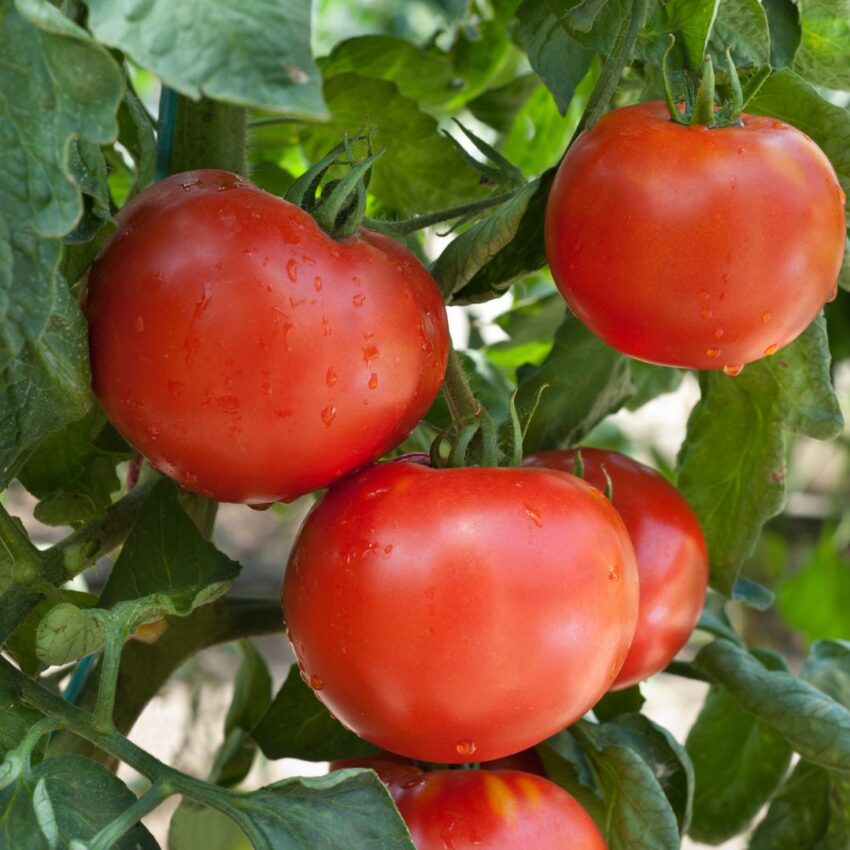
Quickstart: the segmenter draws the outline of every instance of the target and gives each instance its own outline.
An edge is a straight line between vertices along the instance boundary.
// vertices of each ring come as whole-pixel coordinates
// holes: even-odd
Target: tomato
[[[331,761],[329,767],[330,771],[346,768],[364,768],[373,769],[385,778],[388,772],[405,768],[415,767],[411,759],[384,750],[370,756],[356,757]],[[546,777],[545,769],[541,759],[534,748],[529,748],[518,753],[494,760],[479,763],[479,768],[483,770],[517,770]]]
[[[444,304],[436,284],[414,256],[392,240],[368,230],[338,242],[321,230],[307,213],[228,172],[205,170],[171,176],[137,196],[118,216],[118,228],[90,270],[87,299],[94,390],[110,421],[151,463],[189,489],[219,500],[255,503],[288,500],[320,487],[389,451],[411,431],[436,397],[445,369],[449,342]]]
[[[583,448],[581,452],[586,481],[602,490],[606,488],[605,470],[611,478],[613,504],[624,520],[635,548],[640,584],[639,618],[632,645],[614,684],[615,689],[623,688],[637,683],[666,667],[685,643],[692,632],[703,608],[708,582],[708,560],[706,543],[698,520],[682,494],[655,471],[617,452]],[[573,471],[575,462],[575,451],[545,451],[527,456],[525,463],[531,466]]]
[[[545,237],[548,261],[557,286],[578,318],[607,343],[630,356],[656,363],[702,369],[724,368],[735,375],[742,365],[769,355],[794,339],[813,320],[836,287],[845,241],[844,196],[828,158],[807,136],[787,124],[762,116],[742,115],[743,126],[718,129],[676,124],[663,103],[644,103],[612,111],[576,141],[560,165],[546,208]]]
[[[599,491],[567,473],[547,470],[491,468],[432,469],[416,463],[388,462],[350,476],[329,490],[305,521],[291,554],[284,583],[283,606],[289,635],[304,677],[333,714],[363,738],[385,749],[424,761],[451,763],[497,759],[537,743],[583,715],[611,685],[627,653],[637,617],[637,573],[632,546],[620,517]]]
[[[553,783],[541,777],[517,771],[451,770],[391,777],[387,784],[408,827],[417,850],[557,850],[606,850],[606,843],[591,818],[571,796]]]

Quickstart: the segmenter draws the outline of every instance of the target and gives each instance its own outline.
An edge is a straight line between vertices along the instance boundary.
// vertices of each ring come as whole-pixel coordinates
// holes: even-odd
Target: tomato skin
[[[703,126],[684,127],[671,121],[665,104],[656,102],[624,107],[605,115],[591,131],[583,133],[561,162],[548,202],[544,232],[548,261],[557,286],[577,317],[605,342],[633,357],[656,363],[702,369],[740,366],[763,357],[792,341],[813,320],[835,288],[845,245],[844,196],[828,158],[807,136],[791,126],[764,116],[741,115],[744,126],[710,130]]]
[[[632,645],[612,689],[616,690],[636,684],[666,667],[688,640],[702,612],[707,590],[709,567],[706,543],[698,520],[682,494],[654,470],[618,452],[587,448],[581,448],[585,480],[602,490],[606,488],[605,469],[610,477],[612,486],[612,503],[624,520],[636,552],[640,586],[639,618]],[[524,463],[530,466],[573,471],[575,463],[575,451],[544,451],[527,456]]]
[[[452,770],[425,773],[418,780],[412,775],[389,782],[390,791],[418,850],[545,850],[606,850],[605,841],[590,817],[572,797],[553,783],[541,777],[517,771]]]
[[[394,241],[370,231],[338,242],[323,232],[307,213],[228,172],[204,170],[170,176],[133,199],[118,216],[119,226],[90,270],[87,299],[94,390],[110,421],[150,462],[186,488],[223,501],[259,503],[291,499],[327,484],[390,450],[414,428],[438,392],[445,369],[449,341],[445,309],[437,285],[415,257]]]
[[[386,751],[381,751],[373,755],[349,758],[331,761],[329,765],[330,771],[346,768],[364,768],[373,769],[384,779],[389,772],[397,770],[403,773],[410,768],[421,771],[409,758]],[[518,753],[490,761],[478,763],[481,770],[514,770],[546,777],[545,769],[542,761],[534,748],[529,748]]]
[[[637,577],[633,551],[621,518],[599,492],[574,476],[550,470],[480,468],[437,470],[413,463],[388,462],[353,475],[331,488],[305,521],[290,558],[284,583],[283,604],[288,633],[303,673],[332,713],[360,736],[382,748],[424,761],[454,763],[496,759],[519,751],[560,730],[585,713],[611,685],[622,664],[633,635],[637,611]]]

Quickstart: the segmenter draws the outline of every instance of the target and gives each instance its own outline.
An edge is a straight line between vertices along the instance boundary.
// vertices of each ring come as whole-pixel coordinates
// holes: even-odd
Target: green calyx
[[[678,105],[673,93],[673,86],[668,64],[668,57],[675,44],[675,38],[671,33],[669,45],[662,59],[662,75],[665,97],[672,121],[685,126],[695,125],[715,129],[742,125],[741,114],[772,71],[769,66],[759,69],[743,87],[728,47],[725,53],[725,69],[728,80],[729,97],[716,106],[716,83],[714,66],[711,56],[707,54],[697,74],[684,71],[682,107]]]

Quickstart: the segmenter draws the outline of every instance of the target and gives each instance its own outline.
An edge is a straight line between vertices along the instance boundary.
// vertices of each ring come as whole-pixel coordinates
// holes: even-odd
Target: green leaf
[[[565,19],[559,16],[558,4],[544,0],[525,0],[517,11],[518,21],[517,36],[534,70],[542,79],[552,93],[560,113],[564,115],[580,82],[589,69],[594,56],[593,50],[586,48],[573,38],[567,26]]]
[[[142,507],[138,519],[115,564],[100,597],[100,607],[108,608],[127,600],[149,599],[148,616],[161,616],[167,613],[185,616],[224,593],[239,572],[239,565],[217,550],[213,544],[203,538],[195,525],[180,506],[175,485],[166,479],[156,484]]]
[[[593,713],[600,722],[607,722],[625,714],[638,713],[646,701],[641,692],[639,684],[629,688],[607,692],[593,708]]]
[[[247,775],[253,763],[256,748],[248,736],[268,709],[271,699],[271,677],[263,657],[251,642],[243,641],[239,644],[243,657],[234,684],[233,697],[224,722],[224,741],[215,758],[210,780],[225,787],[231,787],[240,783]]]
[[[67,847],[71,840],[88,840],[135,802],[135,797],[119,779],[98,763],[78,756],[63,756],[45,760],[36,766],[28,778],[21,777],[0,792],[0,839],[5,847],[23,850],[53,850],[58,847]],[[158,850],[158,845],[145,827],[138,823],[112,845],[117,850]],[[56,841],[47,839],[51,832]]]
[[[656,19],[652,22],[659,32],[665,30],[677,34],[677,41],[681,41],[684,45],[690,67],[699,68],[707,51],[709,38],[719,9],[720,0],[671,0],[667,3],[654,5],[653,14]]]
[[[777,589],[778,604],[783,617],[792,628],[803,633],[810,641],[819,638],[850,639],[850,561],[840,555],[834,536],[835,527],[825,526],[817,544],[808,555],[801,570],[789,578],[783,578]]]
[[[107,451],[97,447],[94,441],[104,425],[103,415],[98,411],[94,412],[54,434],[38,446],[18,475],[19,479],[30,492],[41,500],[35,509],[35,516],[42,522],[52,525],[78,524],[102,518],[120,484],[115,468],[118,463],[132,456],[129,452]]]
[[[603,343],[572,316],[568,315],[556,334],[552,350],[540,366],[519,369],[517,403],[519,409],[529,409],[541,386],[547,385],[536,412],[529,425],[524,443],[526,452],[571,445],[579,441],[608,414],[620,408],[633,392],[628,358]]]
[[[678,486],[698,515],[708,543],[713,588],[730,595],[743,562],[751,555],[763,524],[782,509],[785,497],[786,432],[790,431],[825,440],[839,433],[843,422],[831,381],[825,325],[821,315],[798,339],[774,356],[749,365],[741,375],[732,379],[719,372],[701,373],[702,398],[689,419],[686,439],[679,457]]]
[[[835,89],[850,90],[850,0],[797,0],[802,37],[793,64],[795,69],[813,83]]]
[[[798,5],[792,0],[763,0],[764,9],[767,16],[770,34],[770,65],[775,68],[783,68],[791,65],[801,40],[801,32]]]
[[[533,73],[527,73],[514,78],[504,85],[489,89],[468,103],[467,107],[476,118],[503,134],[509,133],[517,116],[532,95],[542,87],[539,77]]]
[[[309,160],[316,161],[339,142],[344,132],[352,136],[365,127],[375,127],[371,142],[376,150],[387,149],[373,168],[369,191],[385,208],[401,214],[418,214],[467,202],[485,195],[490,191],[479,184],[478,175],[467,163],[449,140],[440,135],[436,120],[421,110],[415,101],[403,95],[394,83],[352,72],[345,72],[325,80],[324,95],[333,116],[330,124],[305,126],[301,130],[301,141]],[[277,144],[282,132],[280,128],[259,129],[255,136],[259,144]]]
[[[592,737],[598,747],[623,747],[639,755],[648,766],[666,796],[675,815],[679,830],[683,835],[691,821],[694,791],[694,772],[688,752],[667,731],[639,713],[620,714],[615,720],[606,722],[600,726],[585,726],[593,730]]]
[[[826,850],[820,843],[829,828],[831,782],[829,773],[821,768],[804,761],[800,761],[771,803],[766,816],[755,831],[749,846],[750,850]]]
[[[313,850],[414,850],[409,834],[386,789],[374,772],[365,770],[342,770],[318,778],[286,780],[247,794],[221,791],[209,792],[209,803],[233,819],[256,850],[283,850],[307,848]]]
[[[307,118],[324,118],[327,114],[321,94],[319,73],[310,53],[310,0],[289,0],[284,4],[270,0],[253,0],[246,6],[235,6],[225,0],[197,0],[175,4],[168,0],[136,0],[118,5],[110,0],[88,0],[90,29],[98,40],[127,54],[137,64],[154,72],[166,85],[194,99],[204,95],[212,99]]]
[[[767,16],[760,0],[721,0],[710,40],[710,44],[715,54],[715,61],[718,63],[728,45],[731,49],[733,59],[738,66],[750,66],[759,67],[770,63],[770,36]]]
[[[400,38],[387,35],[367,35],[341,41],[335,45],[330,55],[319,60],[319,66],[326,79],[338,74],[352,72],[393,82],[401,94],[415,101],[424,107],[445,105],[458,97],[463,81],[456,76],[447,55],[435,49],[424,49]]]
[[[681,843],[676,816],[652,769],[637,752],[624,746],[611,745],[587,754],[594,765],[599,784],[605,800],[606,814],[606,834],[609,850],[679,850]]]
[[[65,664],[101,650],[105,641],[105,634],[102,619],[85,612],[72,603],[64,602],[55,606],[38,622],[36,642],[36,656],[41,662],[51,665]]]
[[[432,265],[431,272],[444,294],[452,297],[453,303],[473,303],[499,297],[514,280],[545,265],[542,238],[543,216],[552,175],[534,180],[517,192],[514,197],[502,204],[452,241]]]
[[[0,89],[3,93],[3,119],[0,123],[0,149],[7,151],[0,181],[0,487],[6,485],[24,453],[54,430],[83,416],[90,403],[85,324],[58,271],[62,237],[74,230],[84,210],[71,153],[78,143],[98,145],[111,142],[118,132],[115,117],[122,93],[121,71],[110,55],[45,0],[2,0],[1,5]]]
[[[8,751],[15,749],[32,726],[33,726],[44,717],[41,713],[24,705],[18,692],[10,688],[4,683],[0,687],[0,759],[5,756]]]
[[[598,788],[595,784],[588,759],[568,730],[554,736],[537,746],[536,751],[542,760],[547,777],[574,797],[593,819],[603,833],[606,828],[606,810]]]
[[[850,641],[820,640],[813,644],[801,673],[801,677],[831,697],[850,709]]]
[[[315,761],[327,761],[373,754],[377,748],[357,737],[334,718],[301,678],[297,666],[293,664],[284,683],[266,712],[252,732],[252,736],[268,759],[277,759],[286,757]]]
[[[695,840],[712,844],[722,843],[745,829],[780,784],[788,768],[792,752],[784,738],[770,726],[760,722],[742,710],[732,696],[721,688],[713,687],[709,691],[702,709],[687,738],[686,746],[692,761],[696,779],[693,819],[689,833]]]
[[[168,841],[168,850],[253,850],[244,834],[229,817],[213,809],[207,808],[185,799],[176,810],[170,822]]]
[[[774,593],[762,585],[744,576],[739,576],[735,582],[732,590],[731,599],[759,611],[766,611],[773,606],[775,599]]]
[[[744,711],[777,730],[802,757],[828,769],[850,773],[850,711],[812,685],[783,671],[768,669],[751,654],[725,640],[717,640],[702,649],[693,663],[694,667],[726,690]]]
[[[790,69],[781,69],[767,79],[747,108],[750,112],[772,116],[791,124],[810,136],[823,150],[830,159],[845,193],[850,194],[850,112],[832,103],[820,96],[815,88]]]
[[[675,391],[681,385],[685,372],[679,369],[647,363],[638,360],[630,359],[630,370],[635,393],[630,397],[626,406],[630,410],[636,410],[660,395]]]
[[[153,125],[147,112],[132,89],[128,85],[119,113],[119,140],[135,160],[136,169],[130,195],[142,190],[152,183],[155,177],[157,151]]]

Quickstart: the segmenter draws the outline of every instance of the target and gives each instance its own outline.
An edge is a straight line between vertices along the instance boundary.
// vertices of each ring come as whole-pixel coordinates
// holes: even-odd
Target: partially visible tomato
[[[606,850],[605,841],[589,815],[572,797],[555,784],[541,777],[517,771],[452,770],[390,778],[387,784],[408,827],[417,850]]]
[[[329,767],[330,771],[346,768],[368,768],[374,770],[384,777],[395,768],[409,768],[415,766],[411,759],[384,750],[370,756],[355,757],[331,761]],[[534,748],[529,748],[518,753],[494,760],[479,763],[478,767],[483,770],[512,770],[535,774],[546,777],[545,766]]]
[[[611,479],[613,504],[623,518],[635,548],[640,584],[639,618],[632,645],[614,684],[614,690],[630,686],[660,671],[672,660],[691,634],[701,613],[707,591],[708,563],[706,543],[698,520],[682,494],[655,471],[617,452],[585,448],[581,450],[585,480],[604,491],[607,485],[603,467]],[[575,451],[545,451],[530,455],[525,460],[525,465],[572,471],[575,466]]]
[[[616,678],[631,641],[637,616],[637,574],[632,546],[620,516],[598,490],[564,472],[530,469],[474,468],[435,470],[415,463],[387,462],[353,475],[332,487],[307,518],[294,547],[285,578],[283,601],[288,633],[304,676],[335,716],[361,736],[380,747],[424,761],[451,763],[496,759],[519,751],[567,726],[591,708]]]
[[[228,172],[205,170],[171,176],[138,195],[118,215],[118,227],[89,271],[87,302],[94,390],[110,421],[155,466],[189,489],[223,501],[259,503],[290,499],[323,486],[392,449],[414,428],[439,391],[447,359],[448,335],[444,303],[434,280],[408,250],[384,236],[364,230],[354,237],[335,241],[307,213]]]
[[[743,114],[741,127],[681,126],[670,119],[666,104],[654,102],[615,109],[579,137],[561,163],[548,202],[544,229],[548,262],[559,289],[578,318],[607,343],[630,356],[657,363],[701,369],[727,368],[730,373],[785,346],[803,331],[835,290],[845,244],[844,196],[828,157],[803,132],[772,118]]]

